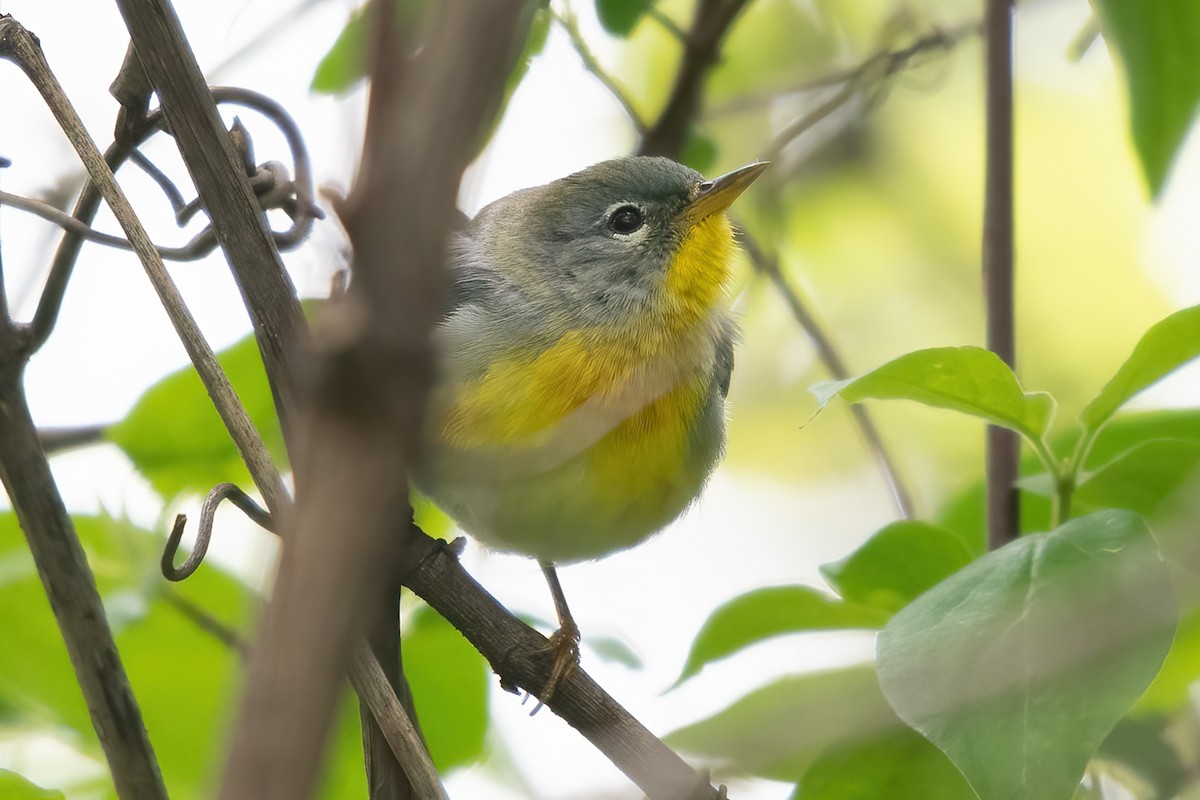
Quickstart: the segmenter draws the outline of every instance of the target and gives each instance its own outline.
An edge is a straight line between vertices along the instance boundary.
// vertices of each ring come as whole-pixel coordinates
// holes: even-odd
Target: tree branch
[[[710,68],[717,63],[722,39],[749,0],[700,0],[692,25],[684,42],[684,53],[672,92],[659,118],[642,140],[639,150],[640,155],[660,155],[678,159],[698,110],[703,84]]]
[[[766,275],[786,302],[794,318],[808,336],[816,350],[818,357],[835,380],[847,380],[851,375],[835,345],[783,274],[776,256],[765,251],[752,236],[743,230],[739,238],[757,271]],[[898,511],[903,518],[912,519],[916,515],[911,495],[871,416],[863,404],[852,404],[850,410],[891,492]]]
[[[14,20],[4,18],[4,57],[18,64],[41,94],[82,161],[98,190],[110,207],[138,255],[208,393],[212,396],[222,417],[267,503],[273,510],[283,505],[285,493],[280,477],[256,429],[243,408],[210,347],[204,339],[145,230],[116,181],[110,168],[96,147],[50,69],[35,38]]]
[[[986,168],[982,260],[987,319],[987,346],[1011,367],[1015,367],[1013,235],[1013,169],[1012,0],[986,0]],[[1019,465],[1020,439],[1015,432],[996,426],[988,426],[986,438],[987,503],[988,546],[994,550],[1019,536],[1019,495],[1016,487]]]
[[[103,605],[86,558],[54,481],[31,419],[21,381],[28,352],[22,337],[6,320],[0,323],[0,477],[26,538],[67,649],[78,682],[110,770],[117,793],[125,798],[167,798],[167,794],[145,726],[105,617]],[[26,33],[10,17],[0,17],[0,51],[6,55],[15,37]]]
[[[501,686],[514,690],[519,687],[539,696],[552,671],[554,656],[548,640],[507,611],[465,571],[444,543],[433,540],[413,528],[405,555],[403,582],[458,629],[489,662],[501,679]],[[645,728],[581,669],[576,667],[556,689],[547,706],[590,741],[653,800],[715,800],[723,794]]]
[[[373,81],[367,140],[358,182],[342,214],[355,249],[354,283],[334,310],[301,396],[302,439],[296,464],[298,503],[274,590],[248,670],[246,689],[220,797],[291,800],[310,796],[339,684],[349,664],[350,650],[372,617],[371,604],[389,586],[398,586],[394,573],[404,543],[396,534],[395,519],[407,517],[406,465],[413,450],[433,367],[428,341],[441,307],[441,263],[446,234],[455,215],[455,191],[484,121],[498,106],[503,80],[517,52],[518,32],[527,29],[535,5],[514,0],[477,4],[456,0],[440,4],[428,41],[415,59]]]
[[[627,92],[613,76],[605,70],[591,50],[579,29],[577,20],[572,11],[568,10],[561,14],[552,11],[553,18],[567,34],[572,45],[584,66],[604,87],[622,108],[640,137],[647,134],[647,125],[638,112]]]
[[[275,247],[261,210],[245,175],[242,163],[216,109],[212,94],[185,38],[178,19],[167,0],[116,0],[142,67],[158,95],[163,110],[246,303],[264,361],[281,424],[287,427],[292,403],[290,387],[280,383],[293,377],[287,363],[306,336],[307,328],[296,294]]]

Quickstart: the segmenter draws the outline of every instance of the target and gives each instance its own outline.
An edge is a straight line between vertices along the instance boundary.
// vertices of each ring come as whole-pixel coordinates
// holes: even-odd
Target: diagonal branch
[[[682,151],[689,130],[698,112],[703,84],[711,67],[718,63],[720,46],[725,35],[749,0],[700,0],[693,23],[684,40],[683,58],[670,96],[659,118],[643,138],[639,150],[640,155],[658,155],[677,158]]]
[[[607,71],[603,67],[588,45],[579,28],[577,17],[568,9],[561,14],[552,10],[553,18],[567,34],[572,45],[584,66],[604,87],[618,103],[640,136],[647,135],[647,126],[624,87]]]
[[[6,17],[3,42],[6,46],[3,56],[17,63],[41,94],[87,169],[90,177],[113,212],[139,257],[208,393],[222,400],[217,407],[260,491],[272,509],[282,508],[286,494],[278,473],[256,429],[238,400],[237,396],[165,268],[162,260],[98,149],[91,139],[46,61],[37,40],[14,20]]]
[[[553,652],[546,639],[504,608],[464,570],[448,547],[412,528],[404,557],[403,582],[458,629],[489,662],[501,679],[501,685],[514,691],[519,687],[540,696],[553,668]],[[724,795],[643,726],[580,668],[576,668],[557,686],[547,706],[590,741],[652,800],[716,800]]]
[[[93,576],[37,438],[21,382],[24,354],[9,350],[14,341],[11,330],[0,332],[0,478],[15,510],[61,632],[71,662],[119,796],[166,800],[167,794],[140,711],[120,659]],[[12,31],[11,19],[0,19],[0,40]]]
[[[454,218],[456,189],[484,121],[496,109],[519,34],[528,28],[535,5],[521,0],[494,0],[483,4],[457,0],[440,4],[428,40],[416,58],[374,75],[363,165],[358,184],[342,213],[355,250],[355,280],[331,317],[300,396],[303,445],[296,463],[298,500],[274,591],[248,671],[244,698],[220,795],[225,798],[287,799],[310,796],[340,682],[350,663],[350,651],[373,616],[371,604],[396,582],[394,571],[404,544],[394,525],[407,508],[406,464],[412,453],[432,371],[429,338],[441,305],[441,261],[446,234]],[[399,60],[403,47],[381,50]]]
[[[268,374],[279,418],[286,429],[290,417],[291,389],[281,382],[290,379],[289,360],[306,337],[307,329],[295,291],[285,271],[232,140],[218,114],[210,90],[184,36],[178,18],[166,0],[116,0],[149,85],[157,92],[160,103],[245,301]]]
[[[835,380],[847,380],[851,374],[831,338],[803,302],[800,296],[787,280],[775,255],[766,251],[743,229],[738,236],[756,271],[766,275],[784,299],[797,323],[803,328],[817,352],[818,357]],[[850,410],[876,463],[888,484],[898,511],[906,519],[915,518],[915,511],[911,494],[902,478],[893,458],[866,407],[861,404],[850,405]]]

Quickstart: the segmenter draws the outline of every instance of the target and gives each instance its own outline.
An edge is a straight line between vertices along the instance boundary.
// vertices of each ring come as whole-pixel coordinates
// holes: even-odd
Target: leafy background
[[[869,99],[847,106],[782,153],[763,183],[739,203],[740,221],[774,250],[857,374],[888,365],[847,386],[823,386],[824,412],[808,389],[830,378],[770,284],[744,268],[736,301],[745,332],[734,377],[728,458],[702,501],[681,523],[647,545],[562,575],[585,635],[585,666],[637,715],[683,751],[712,765],[738,798],[1066,798],[1196,796],[1200,770],[1191,688],[1200,672],[1200,626],[1192,597],[1200,426],[1194,370],[1125,400],[1197,354],[1198,313],[1170,316],[1117,372],[1149,326],[1200,300],[1194,229],[1200,159],[1188,136],[1200,86],[1200,12],[1180,0],[1040,0],[1018,9],[1017,76],[1018,382],[978,349],[983,325],[977,262],[982,189],[981,50],[973,37],[908,72]],[[182,585],[165,587],[156,570],[166,520],[220,480],[245,478],[199,389],[131,259],[90,251],[71,287],[61,329],[28,371],[34,412],[43,425],[106,423],[108,444],[55,458],[55,467],[76,517],[173,797],[209,795],[240,679],[237,652],[197,624],[197,613],[244,637],[273,566],[273,542],[230,513],[219,516],[216,560]],[[820,104],[825,94],[784,91],[925,34],[976,19],[978,3],[755,0],[730,35],[685,156],[711,175],[757,158],[780,128]],[[561,722],[502,693],[472,650],[433,613],[409,602],[404,658],[433,751],[455,798],[638,796]],[[346,185],[361,128],[360,27],[351,4],[178,3],[186,30],[215,82],[246,84],[279,98],[301,119],[322,181]],[[103,797],[112,793],[64,651],[12,514],[0,514],[0,797]],[[544,15],[528,43],[504,117],[463,186],[464,209],[632,148],[636,134],[612,99],[581,69],[564,33]],[[680,48],[669,27],[689,23],[692,4],[683,0],[578,0],[571,7],[590,46],[649,119],[665,99]],[[105,91],[125,48],[118,18],[87,3],[12,1],[5,7],[35,32],[97,137],[110,129],[114,106]],[[1072,523],[982,558],[981,418],[1012,425],[1028,437],[1023,473],[1023,530],[1050,531],[1064,460],[1076,454]],[[279,447],[268,399],[227,269],[216,259],[174,270],[261,429]],[[0,114],[29,123],[0,128],[6,190],[42,195],[72,183],[74,163],[22,82],[8,74]],[[845,408],[868,397],[919,400],[869,405],[917,498],[921,521],[901,522]],[[6,275],[17,312],[31,312],[52,232],[7,210],[3,215]],[[508,604],[535,620],[553,616],[534,564],[468,549],[468,567]],[[364,796],[356,710],[348,697],[327,771],[324,797]],[[305,295],[320,296],[344,258],[338,232],[326,226],[288,266]],[[1094,15],[1103,33],[1077,64],[1066,53]],[[172,235],[160,203],[140,194],[152,230]],[[422,508],[423,522],[440,534],[446,522]],[[169,142],[149,153],[172,166]],[[401,10],[419,16],[426,3],[410,0]]]

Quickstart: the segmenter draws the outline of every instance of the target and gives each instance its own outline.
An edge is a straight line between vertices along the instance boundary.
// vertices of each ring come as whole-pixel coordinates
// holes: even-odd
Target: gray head
[[[473,221],[469,233],[497,271],[528,293],[578,317],[581,322],[613,322],[613,313],[642,311],[662,301],[666,281],[682,245],[706,219],[720,215],[724,238],[730,239],[722,213],[766,165],[752,165],[711,182],[685,165],[660,157],[627,157],[603,162],[544,186],[518,191],[485,207]]]

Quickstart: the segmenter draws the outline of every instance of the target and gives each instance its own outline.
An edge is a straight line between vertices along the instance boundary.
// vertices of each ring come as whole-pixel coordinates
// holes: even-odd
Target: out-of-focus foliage
[[[229,481],[244,486],[249,485],[249,474],[194,369],[188,366],[165,377],[145,392],[125,419],[108,428],[107,436],[124,451],[160,495],[169,500],[184,492],[205,493],[218,483]],[[272,454],[282,463],[286,463],[286,454],[270,390],[256,343],[250,335],[221,353],[219,360],[253,422]]]
[[[1095,72],[1110,70],[1099,47],[1078,65],[1061,56],[1092,10],[1082,1],[1018,5],[1018,35],[1056,36],[1052,48],[1017,46],[1017,199],[1019,376],[977,346],[983,331],[978,271],[983,148],[976,2],[857,3],[846,0],[753,0],[724,39],[680,158],[710,176],[776,150],[775,165],[736,208],[740,223],[770,251],[859,377],[820,388],[821,402],[908,399],[869,406],[919,501],[922,520],[898,521],[857,539],[821,571],[837,598],[800,583],[757,588],[718,605],[698,631],[676,686],[755,659],[752,648],[769,639],[815,631],[881,629],[878,663],[786,676],[725,702],[725,710],[676,731],[669,742],[727,775],[754,775],[793,783],[795,799],[1061,800],[1098,796],[1097,774],[1155,798],[1200,792],[1200,722],[1191,701],[1200,673],[1200,502],[1200,410],[1130,412],[1128,400],[1200,353],[1200,307],[1174,313],[1147,269],[1147,211],[1126,141],[1129,128],[1150,195],[1160,196],[1200,98],[1200,10],[1177,0],[1093,0],[1092,6],[1130,95],[1127,115]],[[156,566],[161,537],[107,517],[76,520],[174,798],[210,795],[239,667],[235,653],[194,623],[196,609],[241,633],[256,599],[246,587],[211,567],[177,587],[164,587]],[[844,403],[833,403],[816,420],[809,387],[830,377],[775,289],[747,271],[737,302],[744,334],[732,385],[729,468],[793,485],[857,475],[869,467]],[[0,516],[0,703],[6,725],[70,732],[88,758],[100,753],[60,640],[12,516]],[[181,370],[152,387],[110,434],[165,500],[247,476],[192,370]],[[553,34],[549,10],[595,14],[587,35],[609,36],[613,67],[644,119],[652,121],[672,86],[696,3],[688,0],[557,0],[529,7],[539,15],[507,81],[511,98]],[[487,666],[440,617],[422,606],[404,624],[405,665],[436,763],[445,771],[484,759],[489,728]],[[1022,460],[1020,541],[984,556],[982,420],[1019,430],[1031,445]],[[358,9],[315,70],[313,90],[342,95],[361,81],[370,34],[369,7]],[[221,355],[253,418],[282,462],[282,443],[252,338]],[[343,707],[323,790],[327,797],[365,797],[357,716],[350,699]],[[791,142],[779,137],[835,97],[850,74],[865,75],[847,101]],[[855,69],[872,58],[937,39],[893,75]],[[414,48],[424,35],[429,0],[404,0],[396,5]],[[417,497],[416,522],[431,535],[447,535],[447,517]],[[586,636],[583,643],[631,665],[638,659],[620,640]],[[0,796],[55,797],[0,771]],[[1066,24],[1048,19],[1063,6],[1077,15]]]
[[[1200,8],[1193,3],[1170,0],[1142,0],[1134,4],[1120,0],[1092,0],[1106,40],[1119,56],[1124,69],[1128,91],[1133,137],[1151,195],[1157,196],[1163,188],[1176,153],[1193,122],[1200,99],[1200,72],[1196,68],[1196,55],[1200,50]]]
[[[16,773],[6,770],[0,769],[0,796],[10,800],[60,800],[64,797],[62,793],[58,791],[42,789],[26,780]]]
[[[488,717],[487,698],[490,670],[484,660],[463,636],[428,606],[422,606],[404,627],[404,669],[413,694],[418,719],[435,764],[442,772],[477,761],[483,754]]]

